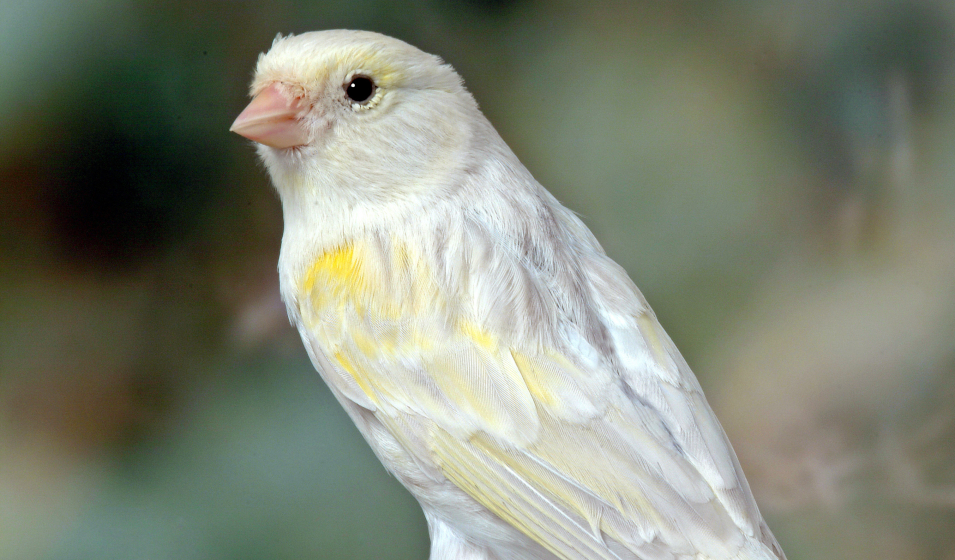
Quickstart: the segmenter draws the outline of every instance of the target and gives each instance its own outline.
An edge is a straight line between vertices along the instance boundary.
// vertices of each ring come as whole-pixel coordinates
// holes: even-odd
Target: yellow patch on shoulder
[[[425,260],[399,239],[368,238],[353,240],[331,249],[316,258],[301,277],[299,305],[303,321],[327,352],[373,401],[390,392],[387,381],[376,377],[404,358],[432,350],[437,345],[433,339],[436,310],[446,307]]]
[[[327,252],[320,256],[309,270],[307,274],[305,284],[307,289],[310,289],[314,283],[317,275],[321,273],[332,276],[344,279],[352,279],[358,271],[355,259],[355,250],[354,245],[345,245]]]
[[[307,270],[301,284],[303,293],[316,312],[335,308],[345,313],[350,309],[374,321],[413,321],[445,306],[445,302],[434,280],[432,272],[423,257],[406,244],[397,239],[381,240],[354,240],[326,252],[317,258]]]
[[[319,256],[306,272],[302,282],[302,288],[307,300],[313,307],[313,311],[321,312],[330,308],[335,309],[344,314],[346,306],[360,313],[365,313],[371,310],[381,313],[386,312],[390,315],[394,315],[394,297],[386,289],[386,284],[375,262],[371,260],[369,252],[363,243],[355,242],[337,247]]]
[[[320,304],[313,300],[318,299],[323,303],[326,299],[323,295],[333,291],[353,293],[364,283],[360,265],[355,256],[355,249],[353,245],[345,245],[322,254],[307,271],[303,281],[303,289],[306,294],[312,294],[313,303]]]

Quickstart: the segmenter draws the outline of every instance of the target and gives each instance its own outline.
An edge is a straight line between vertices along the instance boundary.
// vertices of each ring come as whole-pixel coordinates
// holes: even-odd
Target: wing
[[[596,335],[570,319],[555,322],[551,337],[534,341],[485,318],[494,315],[460,307],[420,258],[389,239],[350,245],[322,257],[307,274],[305,292],[311,294],[302,314],[335,371],[334,382],[374,414],[420,463],[431,465],[474,499],[562,559],[775,558],[762,543],[762,522],[727,440],[684,361],[620,268],[599,254],[588,265],[601,334]],[[524,302],[536,283],[511,270],[506,291]]]

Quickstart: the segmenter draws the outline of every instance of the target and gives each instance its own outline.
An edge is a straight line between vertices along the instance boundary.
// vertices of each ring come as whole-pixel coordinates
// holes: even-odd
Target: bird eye
[[[347,96],[353,101],[359,103],[363,103],[369,100],[374,94],[376,90],[376,86],[370,78],[363,76],[355,76],[344,88]]]

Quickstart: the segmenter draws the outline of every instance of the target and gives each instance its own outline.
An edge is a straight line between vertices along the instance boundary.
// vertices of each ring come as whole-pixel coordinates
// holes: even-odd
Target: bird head
[[[483,118],[457,73],[439,58],[396,39],[370,32],[337,30],[276,37],[270,50],[259,57],[250,92],[253,100],[233,123],[231,130],[258,143],[258,149],[280,194],[290,190],[331,188],[366,198],[414,195],[439,181],[446,183],[447,174],[463,161],[458,155],[465,150],[472,123]]]

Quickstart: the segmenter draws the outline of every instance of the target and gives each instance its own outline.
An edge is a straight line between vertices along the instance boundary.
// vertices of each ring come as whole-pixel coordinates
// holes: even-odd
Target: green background
[[[576,4],[549,0],[284,2],[235,1],[1,0],[0,5],[0,457],[0,559],[425,559],[428,535],[417,504],[383,469],[315,374],[278,298],[275,267],[282,227],[280,206],[249,143],[227,130],[243,107],[255,60],[276,34],[342,27],[375,30],[403,39],[453,64],[501,134],[540,181],[587,222],[612,256],[627,268],[696,372],[733,443],[764,513],[790,559],[955,559],[955,326],[955,5],[950,2],[686,1]]]

